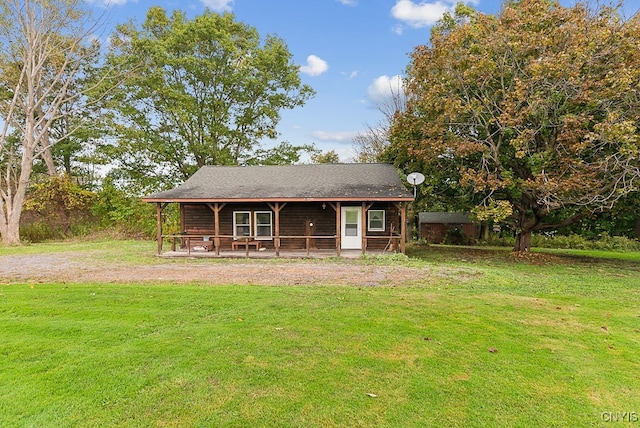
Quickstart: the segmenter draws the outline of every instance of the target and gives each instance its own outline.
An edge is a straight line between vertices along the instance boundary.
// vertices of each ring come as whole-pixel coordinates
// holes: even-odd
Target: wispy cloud
[[[120,6],[124,5],[130,1],[131,0],[88,0],[87,3],[108,8],[112,6]],[[137,1],[138,0],[134,0],[131,2],[136,3]]]
[[[351,6],[355,6],[358,4],[357,0],[335,0],[337,1],[344,5]]]
[[[315,55],[309,55],[307,58],[307,64],[300,67],[300,72],[307,75],[312,76],[317,76],[327,71],[329,67],[327,62]]]
[[[218,12],[228,12],[232,11],[232,6],[235,0],[200,0],[203,5],[213,11]]]
[[[390,77],[386,75],[382,75],[374,80],[369,86],[367,91],[368,97],[372,104],[376,106],[382,106],[392,101],[394,97],[400,95],[403,91],[404,83],[401,75],[397,75]]]
[[[341,75],[345,76],[348,79],[346,80],[351,80],[357,77],[359,73],[357,70],[353,70],[355,71],[347,72],[341,72]]]
[[[420,28],[430,26],[436,23],[442,17],[445,12],[452,12],[455,8],[455,2],[443,1],[425,2],[427,1],[416,2],[409,0],[397,0],[391,11],[392,16],[397,19],[414,28]],[[399,33],[397,27],[394,32]]]
[[[351,143],[353,139],[357,134],[357,132],[341,132],[319,131],[313,131],[311,135],[315,139],[322,142],[328,142],[347,143]]]

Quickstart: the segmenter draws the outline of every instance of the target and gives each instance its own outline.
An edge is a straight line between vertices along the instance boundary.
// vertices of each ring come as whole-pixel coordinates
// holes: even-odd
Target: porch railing
[[[176,234],[169,234],[161,236],[163,240],[169,239],[171,242],[171,251],[176,251],[178,241],[181,248],[185,247],[189,255],[193,246],[209,246],[215,251],[216,257],[220,255],[221,248],[220,239],[227,239],[237,241],[241,246],[244,242],[245,252],[246,256],[249,257],[249,242],[253,242],[256,238],[252,237],[237,238],[232,235],[194,234],[186,234],[180,233]],[[283,249],[281,244],[283,240],[305,239],[305,246],[304,250],[308,257],[313,249],[311,244],[316,240],[331,239],[338,239],[338,235],[282,235],[272,237],[276,256],[279,256],[279,252]],[[396,234],[384,236],[364,236],[362,252],[365,253],[368,247],[368,241],[373,240],[387,240],[388,242],[384,250],[398,250],[401,236]],[[336,245],[336,254],[340,256],[340,247]],[[159,255],[162,251],[160,246]]]

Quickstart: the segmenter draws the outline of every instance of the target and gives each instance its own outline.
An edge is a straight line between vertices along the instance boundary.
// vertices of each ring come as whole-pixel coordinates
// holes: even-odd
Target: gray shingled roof
[[[413,200],[412,194],[404,186],[395,168],[388,164],[311,164],[307,165],[263,166],[204,166],[183,184],[173,189],[142,198],[148,202],[197,200],[201,201],[212,200],[296,200],[315,199],[336,200],[347,199],[370,200]]]
[[[454,224],[473,223],[468,214],[462,213],[433,212],[432,212],[419,212],[419,223],[421,224],[426,223],[430,224],[434,223],[443,224]]]

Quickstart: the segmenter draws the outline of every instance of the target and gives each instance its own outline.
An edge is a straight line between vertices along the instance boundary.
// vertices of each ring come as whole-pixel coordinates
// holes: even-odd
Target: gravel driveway
[[[153,264],[137,264],[107,261],[104,257],[94,256],[90,253],[70,252],[49,254],[15,255],[0,256],[0,283],[30,282],[159,282],[184,283],[282,285],[307,284],[322,284],[376,286],[393,286],[415,281],[426,281],[435,274],[428,268],[416,268],[404,266],[397,263],[381,264],[364,264],[352,260],[338,261],[296,260],[297,261],[257,260],[244,261],[218,260],[185,260],[165,259],[153,260]]]

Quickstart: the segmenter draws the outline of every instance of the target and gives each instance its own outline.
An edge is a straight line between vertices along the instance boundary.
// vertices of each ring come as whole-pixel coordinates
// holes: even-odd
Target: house
[[[476,238],[476,226],[470,218],[468,214],[462,213],[432,212],[419,212],[418,218],[420,237],[430,243],[438,244],[443,242],[460,244],[468,242]]]
[[[188,251],[199,246],[220,256],[220,251],[271,251],[278,257],[281,250],[333,250],[340,256],[342,250],[392,250],[404,252],[405,244],[406,205],[414,199],[402,182],[395,168],[388,164],[309,164],[303,165],[260,166],[204,166],[183,184],[173,189],[144,197],[143,201],[156,204],[158,253],[162,253],[163,240],[167,238],[177,240]],[[162,210],[170,203],[180,203],[181,234],[166,236],[162,234]]]

